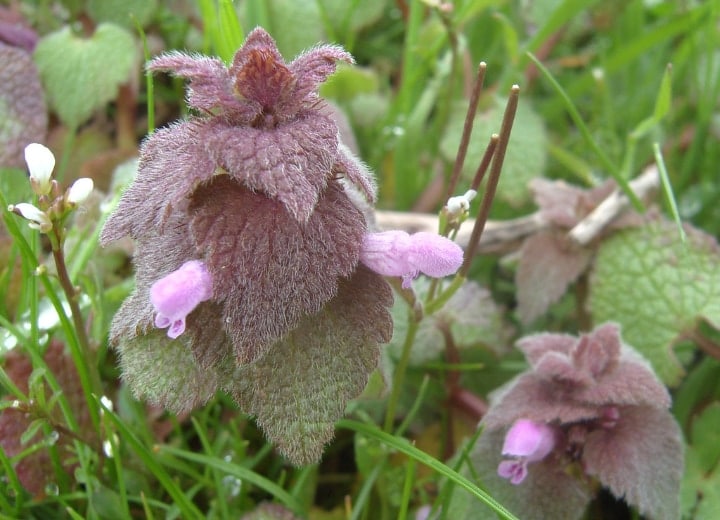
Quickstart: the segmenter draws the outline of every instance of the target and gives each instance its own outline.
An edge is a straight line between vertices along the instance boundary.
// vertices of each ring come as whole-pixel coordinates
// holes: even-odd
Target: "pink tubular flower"
[[[463,249],[450,240],[434,233],[420,232],[410,235],[404,231],[394,230],[390,231],[364,234],[360,257],[360,261],[368,267],[379,274],[386,276],[399,276],[403,278],[402,288],[409,288],[412,280],[421,273],[433,277],[444,277],[455,273],[463,262]]]
[[[553,428],[544,423],[525,419],[520,419],[515,422],[506,435],[502,451],[502,455],[512,457],[512,460],[506,460],[501,462],[498,467],[498,475],[509,480],[512,484],[517,485],[521,483],[527,475],[527,463],[541,461],[554,449],[556,438]]]
[[[193,260],[185,263],[177,270],[156,281],[150,288],[150,299],[157,312],[154,324],[159,328],[169,327],[167,335],[174,340],[185,331],[185,320],[188,314],[194,310],[198,304],[209,299],[212,295],[212,279],[204,262]]]

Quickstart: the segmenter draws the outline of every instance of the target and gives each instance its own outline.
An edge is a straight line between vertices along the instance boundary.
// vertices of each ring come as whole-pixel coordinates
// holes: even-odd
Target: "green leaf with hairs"
[[[255,416],[256,420],[267,436],[290,462],[297,466],[319,462],[325,445],[334,437],[335,422],[343,416],[347,402],[361,393],[378,362],[379,344],[389,340],[392,329],[392,322],[386,308],[392,301],[391,289],[380,276],[360,267],[350,280],[344,280],[339,287],[337,296],[318,313],[304,318],[299,325],[269,349],[261,359],[237,368],[228,387],[243,411]]]
[[[64,123],[70,127],[76,128],[90,118],[94,112],[115,98],[122,83],[129,81],[131,72],[137,61],[136,47],[132,35],[124,29],[114,24],[104,23],[98,26],[93,35],[87,38],[80,37],[73,33],[70,26],[49,34],[39,41],[34,56],[50,105]]]
[[[714,325],[720,325],[720,253],[715,239],[696,230],[688,230],[686,243],[682,241],[674,224],[663,221],[619,233],[603,243],[600,247],[591,279],[589,304],[595,323],[613,321],[621,324],[623,338],[645,356],[663,381],[669,385],[677,385],[685,371],[673,353],[673,347],[683,334],[694,330],[699,319],[704,318]]]

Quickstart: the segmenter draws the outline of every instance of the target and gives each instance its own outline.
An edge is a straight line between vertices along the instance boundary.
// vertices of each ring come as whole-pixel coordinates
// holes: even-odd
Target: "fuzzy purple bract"
[[[250,33],[228,68],[218,59],[172,52],[149,62],[150,71],[168,71],[189,80],[187,102],[198,114],[154,132],[142,145],[138,174],[105,224],[101,238],[103,245],[129,235],[135,242],[136,289],[121,306],[112,323],[110,341],[119,351],[123,376],[136,395],[176,412],[188,412],[222,389],[233,395],[242,410],[255,416],[259,425],[290,461],[298,465],[318,461],[348,400],[360,394],[377,363],[379,344],[389,341],[393,327],[387,308],[392,302],[392,292],[381,276],[358,264],[366,220],[355,194],[361,193],[370,205],[375,201],[375,183],[367,168],[339,143],[338,130],[316,90],[341,61],[352,62],[351,56],[338,46],[317,46],[286,64],[271,37],[259,27]],[[211,281],[180,268],[189,262],[208,271]],[[178,290],[153,285],[160,280],[178,280]]]
[[[683,464],[683,445],[680,429],[669,411],[670,396],[647,362],[628,346],[622,343],[618,325],[604,324],[579,338],[568,335],[546,333],[525,337],[517,343],[532,367],[496,392],[488,412],[481,422],[484,431],[470,454],[475,473],[491,495],[521,519],[581,518],[599,483],[620,499],[635,507],[644,515],[657,520],[674,520],[679,518],[679,495]],[[517,462],[531,462],[523,468],[509,464],[508,455]],[[536,427],[518,429],[517,424],[525,420]],[[451,513],[462,516],[463,510],[457,509]],[[541,423],[547,430],[536,429]],[[466,518],[485,518],[471,515]]]

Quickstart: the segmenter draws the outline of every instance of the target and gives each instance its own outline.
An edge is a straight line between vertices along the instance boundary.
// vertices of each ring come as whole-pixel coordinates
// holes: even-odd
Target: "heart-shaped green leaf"
[[[120,85],[129,80],[130,72],[136,61],[136,47],[132,35],[120,27],[109,23],[99,25],[93,35],[88,38],[78,37],[67,27],[47,35],[39,41],[35,51],[35,59],[50,105],[66,125],[76,128],[88,119],[97,110],[116,97]]]

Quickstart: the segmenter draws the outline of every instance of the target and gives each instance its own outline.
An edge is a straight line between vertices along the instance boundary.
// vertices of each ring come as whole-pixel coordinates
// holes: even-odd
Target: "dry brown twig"
[[[476,253],[482,254],[510,252],[517,248],[524,238],[550,225],[538,211],[529,215],[505,221],[488,221],[481,237]],[[615,219],[631,205],[629,199],[618,189],[601,202],[596,208],[573,228],[568,233],[569,238],[579,245],[587,245]],[[410,232],[426,231],[433,232],[438,231],[438,217],[434,214],[411,213],[391,211],[376,211],[377,225],[382,229],[400,229]],[[640,200],[646,200],[660,185],[659,171],[653,163],[645,169],[643,173],[628,183]],[[460,227],[456,241],[463,247],[467,246],[474,224],[474,219],[468,219]]]

